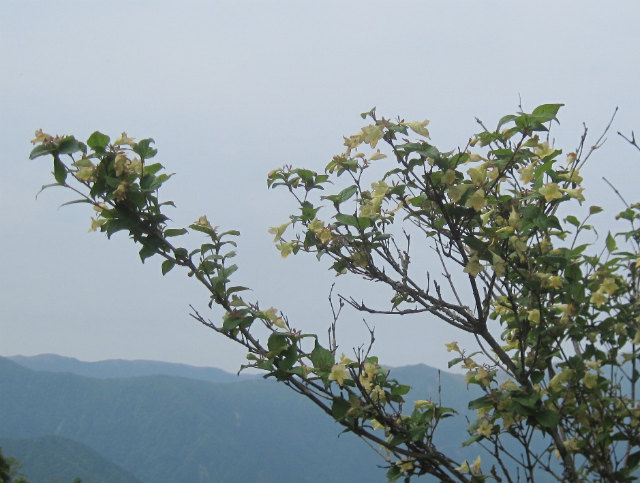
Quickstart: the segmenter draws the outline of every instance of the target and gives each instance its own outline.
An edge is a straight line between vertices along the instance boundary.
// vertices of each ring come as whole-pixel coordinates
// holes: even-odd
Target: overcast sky
[[[640,130],[639,2],[635,1],[462,1],[171,1],[1,1],[0,6],[0,207],[1,232],[0,355],[55,353],[91,361],[112,358],[164,360],[236,370],[245,359],[242,351],[188,317],[188,304],[206,309],[207,294],[176,269],[162,279],[158,259],[140,265],[137,251],[122,233],[109,242],[100,234],[88,233],[90,212],[83,206],[57,208],[69,195],[51,189],[34,198],[40,186],[51,181],[49,159],[27,160],[35,128],[85,139],[96,129],[116,137],[123,131],[137,138],[154,137],[159,151],[158,160],[177,175],[168,183],[165,197],[176,201],[175,220],[186,224],[206,213],[214,225],[241,230],[238,283],[252,287],[255,299],[285,311],[295,326],[325,334],[330,312],[326,299],[334,277],[311,257],[280,258],[266,229],[284,222],[295,207],[284,192],[266,190],[266,172],[287,163],[321,170],[332,156],[342,151],[342,138],[359,130],[361,113],[376,105],[379,113],[414,120],[431,119],[432,142],[445,151],[464,144],[476,130],[475,115],[493,126],[502,115],[516,111],[521,98],[525,110],[543,103],[564,102],[555,143],[567,152],[575,148],[585,122],[594,134],[604,127],[616,106],[621,107],[608,140],[584,171],[587,200],[615,211],[621,206],[601,179],[603,173],[631,199],[636,195],[640,158],[614,131]],[[376,326],[376,352],[387,366],[422,362],[444,368],[449,357],[443,344],[461,338],[427,316],[366,321]],[[361,314],[347,311],[338,326],[344,352],[367,340]],[[343,293],[367,293],[356,281],[341,276],[337,288]]]

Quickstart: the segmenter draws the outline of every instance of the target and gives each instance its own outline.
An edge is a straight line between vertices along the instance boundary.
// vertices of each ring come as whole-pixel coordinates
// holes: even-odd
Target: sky
[[[205,213],[215,226],[240,230],[237,283],[253,288],[251,295],[265,305],[284,310],[293,326],[325,336],[331,312],[327,299],[332,282],[337,292],[379,298],[378,290],[350,277],[335,277],[312,256],[281,258],[266,230],[287,221],[296,206],[284,191],[267,190],[266,173],[286,163],[321,171],[334,154],[342,152],[343,137],[357,132],[363,123],[359,115],[376,105],[378,114],[410,120],[429,119],[432,142],[444,152],[462,145],[477,131],[476,116],[493,126],[502,115],[548,103],[564,103],[554,133],[557,147],[573,151],[586,123],[592,143],[619,106],[609,137],[583,170],[588,202],[606,207],[604,226],[622,206],[602,179],[604,175],[631,200],[637,191],[640,156],[615,133],[640,130],[639,4],[636,0],[563,2],[453,1],[193,1],[0,1],[0,207],[0,286],[0,356],[54,353],[90,361],[114,358],[164,360],[236,371],[245,360],[243,350],[188,317],[190,303],[217,321],[221,312],[206,309],[207,294],[177,269],[162,278],[159,259],[140,264],[136,249],[123,233],[110,240],[88,230],[91,212],[84,206],[59,207],[70,195],[54,188],[37,195],[41,186],[52,181],[50,160],[27,160],[35,129],[86,139],[95,129],[115,137],[124,131],[138,139],[153,137],[159,150],[157,159],[174,175],[162,196],[177,203],[171,218],[186,225]],[[474,342],[427,316],[380,319],[365,317],[376,333],[374,352],[386,366],[424,363],[445,369],[450,357],[443,344],[458,339],[471,348]],[[362,314],[345,310],[338,326],[339,349],[347,353],[368,340]]]

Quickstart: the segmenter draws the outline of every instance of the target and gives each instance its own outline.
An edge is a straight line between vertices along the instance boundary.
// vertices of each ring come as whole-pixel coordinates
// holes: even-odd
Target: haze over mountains
[[[217,369],[147,361],[112,361],[88,362],[49,354],[40,356],[0,358],[0,444],[5,455],[17,457],[24,465],[23,473],[32,481],[63,483],[79,476],[85,482],[260,482],[386,482],[383,459],[351,434],[340,434],[341,427],[309,402],[281,385],[255,376],[238,377]],[[438,371],[427,366],[419,365],[392,369],[392,374],[404,383],[412,384],[415,398],[438,398]],[[442,372],[440,376],[442,402],[463,411],[470,397],[462,376]],[[476,454],[465,454],[459,443],[467,438],[465,418],[443,420],[444,447],[463,459],[475,458]]]
[[[183,364],[141,360],[120,360],[116,359],[93,362],[81,361],[75,358],[61,356],[54,354],[42,354],[34,356],[12,356],[8,358],[24,367],[35,370],[53,372],[66,372],[83,376],[102,379],[135,377],[155,375],[163,375],[181,377],[212,382],[236,382],[254,377],[241,372],[239,376],[214,367],[199,367]]]

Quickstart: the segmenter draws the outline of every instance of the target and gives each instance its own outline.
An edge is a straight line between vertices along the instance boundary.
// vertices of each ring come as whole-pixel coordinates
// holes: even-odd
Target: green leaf
[[[488,407],[492,407],[495,405],[494,404],[486,395],[474,400],[473,400],[468,403],[468,408],[472,410],[474,410]]]
[[[167,273],[175,266],[175,262],[174,262],[170,260],[165,260],[162,264],[161,268],[163,277]]]
[[[231,275],[236,271],[237,271],[238,267],[236,264],[224,268],[220,271],[222,276],[226,278],[227,278]]]
[[[535,384],[539,383],[540,382],[544,379],[544,373],[541,371],[532,371],[531,376],[531,381]]]
[[[193,230],[201,232],[206,234],[210,236],[215,239],[217,235],[214,229],[208,227],[195,224],[189,225],[189,227]]]
[[[157,154],[157,149],[153,148],[149,145],[155,141],[149,137],[148,139],[144,139],[135,144],[132,150],[139,155],[142,159],[146,159],[151,158]]]
[[[357,218],[358,227],[361,229],[365,229],[371,227],[373,224],[373,219],[374,218],[361,216]]]
[[[604,210],[599,206],[591,206],[589,209],[589,213],[592,214],[596,214],[601,212]]]
[[[474,443],[485,438],[485,436],[481,434],[475,434],[464,442],[462,444],[463,448],[469,446]]]
[[[184,248],[178,248],[174,250],[174,254],[176,258],[185,259],[189,257],[189,255],[186,249]]]
[[[302,221],[311,221],[315,218],[318,211],[320,207],[316,208],[308,201],[304,201],[301,206],[302,217]]]
[[[507,115],[502,117],[499,121],[496,130],[498,132],[503,125],[516,119],[518,117],[515,115]]]
[[[236,293],[242,291],[251,290],[247,287],[241,286],[235,286],[228,288],[227,291],[226,290],[227,296],[233,294],[231,293]]]
[[[103,134],[96,130],[87,140],[87,145],[92,149],[97,152],[104,152],[110,140],[109,136]]]
[[[335,215],[335,219],[340,223],[344,224],[345,225],[357,227],[358,225],[358,220],[356,216],[340,213],[339,213]]]
[[[565,220],[566,221],[571,224],[577,227],[580,225],[580,221],[574,216],[572,215],[570,215],[566,217]]]
[[[139,254],[140,258],[143,263],[148,258],[156,254],[156,249],[155,247],[151,245],[146,244],[140,249]]]
[[[366,119],[367,116],[373,116],[375,113],[376,107],[374,106],[370,111],[361,113],[360,115],[362,119]]]
[[[126,230],[130,230],[132,226],[129,221],[121,218],[115,218],[110,220],[102,226],[103,230],[106,232],[108,239],[115,233],[119,231]]]
[[[350,407],[349,402],[342,397],[334,397],[332,405],[332,415],[335,419],[339,421],[345,417]]]
[[[566,266],[564,274],[564,277],[571,281],[581,282],[582,277],[583,277],[581,268],[579,263],[573,263]]]
[[[315,346],[313,350],[310,355],[310,358],[315,368],[328,371],[331,369],[334,364],[334,356],[332,352],[324,348],[316,341]]]
[[[171,237],[183,235],[187,233],[187,229],[183,228],[179,228],[181,229],[168,229],[164,230],[164,236],[167,237]]]
[[[297,169],[293,171],[306,183],[311,183],[314,179],[314,172],[310,170],[304,169]]]
[[[61,140],[58,144],[57,151],[61,154],[71,154],[83,150],[83,145],[79,142],[72,136],[68,136]]]
[[[154,163],[156,164],[146,165],[144,166],[143,173],[145,175],[154,175],[164,167],[159,163]]]
[[[287,337],[283,334],[279,332],[273,332],[268,339],[267,346],[270,352],[279,353],[288,346],[287,340],[288,341]]]
[[[223,330],[228,331],[234,330],[240,323],[243,319],[240,317],[226,317],[223,322]]]
[[[534,415],[536,420],[542,427],[547,428],[555,428],[558,424],[560,420],[559,414],[555,411],[548,409],[546,409]]]
[[[89,200],[85,199],[78,199],[70,201],[61,204],[60,207],[75,204],[86,203],[93,204],[93,202]]]
[[[172,177],[172,175],[170,174],[161,174],[156,177],[150,177],[152,178],[149,185],[149,190],[153,191],[157,190],[163,183]]]
[[[345,202],[349,199],[356,193],[358,189],[356,185],[353,185],[348,187],[341,191],[338,195],[339,203]]]
[[[543,123],[556,119],[556,116],[559,110],[565,104],[544,104],[537,107],[533,110],[532,115],[535,121]]]
[[[40,144],[35,147],[31,152],[28,159],[32,160],[38,157],[50,154],[55,151],[55,146],[52,144]]]
[[[258,368],[267,371],[272,371],[273,369],[273,364],[271,359],[260,362],[255,366]],[[268,376],[264,376],[265,378]]]
[[[401,396],[405,395],[411,390],[411,386],[399,384],[391,389],[391,394],[395,396]]]
[[[278,371],[284,375],[290,372],[290,370],[297,361],[298,359],[298,353],[296,345],[293,344],[288,346],[284,353],[284,357],[279,360],[278,365]]]
[[[634,470],[635,470],[640,463],[640,451],[636,451],[628,456],[626,463],[628,468],[633,471]]]
[[[54,155],[54,176],[56,180],[59,184],[65,184],[67,173],[66,166],[62,163],[57,155]]]
[[[610,232],[609,232],[606,239],[606,245],[607,249],[609,252],[613,252],[617,248],[617,244],[614,237],[612,236]]]
[[[540,399],[540,395],[533,393],[535,394],[524,395],[516,398],[516,397],[513,398],[516,402],[524,407],[535,409]]]
[[[345,225],[349,226],[353,226],[363,230],[372,226],[373,222],[372,218],[368,217],[357,217],[350,215],[339,213],[335,215],[335,219],[339,222]]]
[[[399,467],[396,465],[391,465],[388,470],[386,474],[389,483],[392,483],[398,480],[403,474]]]

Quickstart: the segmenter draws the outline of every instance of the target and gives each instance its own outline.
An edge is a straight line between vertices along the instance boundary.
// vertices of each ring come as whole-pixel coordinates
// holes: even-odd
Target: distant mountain
[[[28,481],[40,483],[71,483],[74,479],[79,478],[85,483],[141,483],[135,476],[109,461],[87,446],[68,439],[57,436],[41,436],[33,438],[0,438],[0,445],[5,455],[16,458],[23,466],[21,471]]]
[[[15,355],[6,358],[24,367],[38,371],[75,374],[81,376],[102,379],[140,377],[158,375],[180,377],[217,383],[222,382],[237,382],[260,378],[260,375],[246,374],[235,375],[214,367],[199,367],[176,363],[142,360],[127,360],[117,359],[92,362],[81,361],[75,358],[51,354],[43,354],[34,356]],[[448,404],[457,409],[465,410],[464,403],[461,407],[459,393],[468,391],[463,376],[444,371],[422,364],[390,368],[392,375],[404,384],[410,384],[412,388],[411,397],[417,399],[424,398],[426,394],[437,395],[440,391],[443,398],[443,403]],[[471,392],[477,392],[479,397],[481,393],[471,388]]]
[[[113,378],[124,378],[157,375],[163,375],[181,377],[212,382],[235,382],[256,377],[243,374],[238,375],[229,373],[215,367],[198,367],[182,364],[142,360],[106,360],[95,362],[87,362],[54,354],[43,354],[34,356],[25,356],[19,355],[7,357],[24,367],[39,371],[58,372],[66,372],[83,376],[102,379]]]
[[[261,482],[324,482],[349,483],[386,481],[383,460],[352,434],[340,434],[341,427],[307,400],[279,384],[259,378],[228,383],[212,382],[166,375],[112,379],[101,379],[73,374],[29,370],[5,358],[0,358],[0,438],[30,438],[45,435],[57,435],[88,446],[144,482]],[[403,382],[414,386],[413,397],[439,399],[439,376],[443,403],[463,411],[467,401],[475,395],[466,393],[466,384],[461,376],[437,371],[425,365],[392,369],[392,374]],[[443,420],[441,446],[461,459],[475,459],[477,452],[459,446],[466,437],[465,417]],[[128,363],[136,365],[138,361],[121,361],[123,373],[132,374]]]

